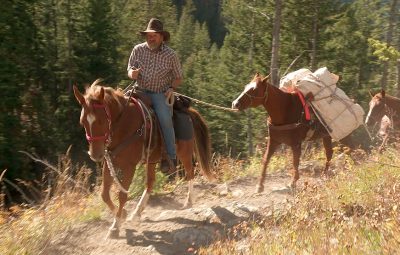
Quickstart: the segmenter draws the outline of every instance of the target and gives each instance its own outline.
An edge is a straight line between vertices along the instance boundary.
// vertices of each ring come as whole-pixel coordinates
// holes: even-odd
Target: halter
[[[250,104],[252,104],[254,98],[255,99],[264,99],[264,103],[266,103],[268,99],[268,88],[269,84],[267,82],[266,86],[265,91],[263,96],[254,96],[247,93],[249,92],[246,92],[242,95],[245,95],[249,97],[250,99]]]
[[[95,103],[91,106],[96,109],[102,108],[105,111],[109,127],[107,132],[104,135],[100,136],[92,136],[89,134],[88,133],[86,129],[86,138],[88,142],[98,141],[103,140],[105,140],[106,145],[107,144],[111,142],[110,136],[111,126],[111,115],[108,107],[104,104]]]
[[[388,116],[391,120],[395,114],[395,112],[391,107],[386,104],[386,99],[384,99],[383,104],[383,109],[382,109],[378,112],[382,112],[383,110],[383,115],[381,116],[387,115],[388,115]],[[370,116],[368,117],[372,119],[379,124],[380,120],[376,120],[378,119],[374,116]]]

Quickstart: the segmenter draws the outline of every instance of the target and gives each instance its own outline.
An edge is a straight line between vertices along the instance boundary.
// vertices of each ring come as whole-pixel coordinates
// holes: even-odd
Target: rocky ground
[[[287,186],[290,182],[290,176],[284,172],[279,174],[269,175],[265,182],[265,191],[258,194],[254,192],[257,181],[256,177],[244,177],[225,183],[218,183],[214,184],[205,182],[200,178],[196,179],[195,186],[195,203],[191,209],[180,209],[184,203],[187,187],[184,183],[172,193],[161,195],[152,195],[139,223],[131,222],[125,222],[122,227],[119,238],[105,240],[108,229],[112,222],[112,216],[107,212],[101,220],[76,226],[59,236],[55,237],[53,241],[43,253],[60,255],[65,254],[94,254],[98,255],[123,254],[194,254],[199,246],[205,246],[221,238],[226,237],[232,227],[242,222],[258,218],[283,208],[293,199],[293,193]],[[298,188],[307,183],[319,180],[311,174],[307,175],[303,173],[298,183]],[[132,211],[138,201],[130,201],[127,206],[128,211]]]

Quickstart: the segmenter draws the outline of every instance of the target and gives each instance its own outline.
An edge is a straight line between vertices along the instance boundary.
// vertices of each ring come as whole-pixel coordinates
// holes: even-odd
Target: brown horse
[[[296,93],[287,93],[272,85],[268,81],[268,76],[263,78],[257,73],[248,85],[247,84],[241,94],[232,104],[233,109],[242,110],[262,105],[269,114],[268,124],[269,132],[269,137],[263,159],[263,163],[261,175],[257,188],[257,192],[262,192],[264,189],[264,182],[266,175],[266,169],[271,157],[280,144],[286,144],[291,147],[292,152],[293,174],[291,186],[294,189],[299,178],[299,173],[298,169],[301,152],[301,145],[304,140],[310,140],[322,138],[326,156],[326,162],[324,172],[326,175],[333,153],[332,144],[332,140],[327,131],[317,119],[306,121],[304,114],[304,108],[302,102]]]
[[[382,151],[389,137],[390,129],[395,130],[400,130],[400,99],[386,94],[385,90],[382,89],[380,92],[373,95],[370,93],[371,97],[372,97],[369,103],[369,111],[367,115],[365,120],[365,124],[370,127],[379,123],[381,127],[379,133],[383,137],[383,141],[378,150],[380,152]]]
[[[152,191],[155,180],[155,166],[161,159],[163,148],[161,136],[156,124],[152,123],[152,115],[147,107],[141,100],[125,97],[121,90],[115,90],[109,87],[101,87],[98,79],[82,94],[74,85],[74,95],[82,107],[80,122],[86,132],[86,137],[89,143],[89,149],[88,154],[93,161],[100,162],[104,160],[102,176],[103,181],[101,195],[103,200],[114,214],[114,221],[107,236],[118,237],[120,225],[126,217],[126,211],[124,207],[128,197],[128,190],[134,175],[136,166],[141,162],[145,162],[147,182],[145,190],[135,210],[129,219],[139,219]],[[212,180],[213,176],[210,170],[211,151],[208,127],[199,113],[190,107],[188,111],[193,124],[194,137],[189,140],[177,140],[177,156],[184,167],[189,185],[187,197],[183,207],[190,207],[193,202],[193,183],[194,173],[192,157],[195,152],[204,175]],[[110,190],[114,180],[120,190],[118,196],[119,202],[118,208],[110,199]]]

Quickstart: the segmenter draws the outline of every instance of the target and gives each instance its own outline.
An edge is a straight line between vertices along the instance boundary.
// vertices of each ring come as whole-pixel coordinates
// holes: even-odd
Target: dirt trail
[[[149,203],[142,215],[140,223],[125,222],[122,227],[119,238],[104,240],[112,221],[112,216],[107,213],[102,220],[77,226],[60,236],[56,237],[54,241],[43,254],[71,255],[86,254],[106,255],[115,254],[166,254],[192,254],[197,248],[211,243],[226,235],[231,227],[243,221],[268,214],[274,208],[281,208],[294,197],[286,186],[290,181],[290,176],[283,174],[268,176],[265,182],[265,192],[258,194],[254,194],[257,179],[252,177],[241,178],[225,184],[210,184],[197,179],[195,183],[195,202],[192,208],[181,210],[187,190],[186,184],[180,187],[172,194],[151,196]],[[310,182],[312,178],[303,175],[298,182],[300,188],[305,181]],[[128,212],[132,211],[138,201],[130,201],[127,206]]]

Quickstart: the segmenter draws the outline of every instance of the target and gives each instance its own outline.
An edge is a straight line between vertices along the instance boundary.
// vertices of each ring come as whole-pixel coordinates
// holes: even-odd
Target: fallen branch
[[[59,175],[63,175],[63,174],[60,170],[53,166],[49,163],[48,162],[37,158],[25,151],[19,151],[19,152],[24,154],[28,156],[30,158],[36,162],[42,163],[44,165],[55,172]],[[69,176],[65,176],[68,178],[66,180],[72,183],[78,187],[84,190],[89,193],[89,190],[85,187],[76,182],[76,181]]]
[[[22,189],[18,187],[19,186],[15,184],[9,180],[5,178],[4,177],[4,182],[5,182],[12,186],[13,187],[21,194],[25,201],[26,201],[31,205],[35,204],[34,203],[34,201],[29,198],[28,197],[23,191]]]
[[[2,180],[2,179],[4,176],[7,170],[6,168],[5,171],[4,169],[0,176],[0,184]]]
[[[377,161],[369,159],[370,160],[366,160],[369,162],[376,163],[377,164],[389,166],[393,167],[400,168],[400,166],[386,163],[384,163]]]
[[[286,70],[282,76],[282,77],[285,76],[290,69],[295,63],[305,52],[310,51],[312,50],[303,50],[291,63]]]

